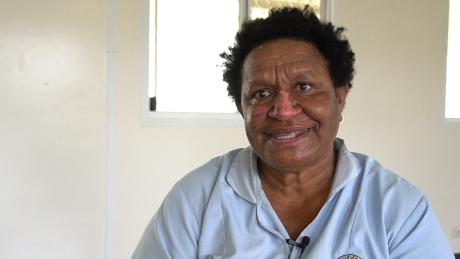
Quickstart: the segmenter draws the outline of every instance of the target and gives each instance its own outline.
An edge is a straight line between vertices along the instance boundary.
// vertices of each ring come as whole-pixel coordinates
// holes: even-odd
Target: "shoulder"
[[[224,177],[238,153],[244,149],[235,149],[221,156],[216,157],[199,167],[195,169],[183,177],[178,183],[182,190],[187,193],[200,191],[205,192],[213,186],[215,185],[219,177]]]
[[[189,208],[192,212],[195,218],[199,221],[203,216],[210,199],[218,194],[215,190],[225,181],[225,177],[235,157],[240,153],[242,149],[235,149],[221,156],[212,159],[206,163],[187,174],[174,185],[168,196],[174,195],[176,201],[172,201],[171,205],[181,202],[186,203]],[[177,199],[181,199],[183,201],[177,201]]]
[[[408,227],[407,224],[410,224],[409,228],[414,228],[428,215],[432,216],[432,210],[428,200],[422,192],[407,180],[389,170],[373,158],[361,154],[353,153],[360,175],[359,175],[362,192],[362,206],[367,207],[367,211],[371,211],[371,216],[382,222],[386,229],[386,234],[390,243],[401,230]]]
[[[379,196],[392,199],[393,198],[397,198],[404,202],[418,203],[422,198],[424,196],[421,191],[404,178],[394,173],[385,167],[376,160],[371,157],[357,153],[352,153],[355,165],[365,186],[365,189],[369,192],[378,192]],[[399,199],[403,197],[405,199]]]
[[[418,202],[423,195],[420,191],[405,179],[389,170],[372,157],[359,153],[351,152],[347,149],[343,140],[337,139],[334,144],[335,149],[339,151],[338,156],[336,174],[337,182],[333,183],[338,187],[343,187],[347,186],[347,189],[352,189],[356,191],[353,195],[359,195],[354,199],[365,198],[373,198],[377,201],[382,198],[391,198],[400,195],[404,195],[410,197],[404,201],[410,200],[411,198],[416,199],[411,202]]]
[[[390,171],[374,159],[368,156],[356,153],[352,153],[355,165],[359,173],[355,185],[360,187],[359,203],[360,211],[358,218],[362,218],[360,222],[376,232],[379,232],[375,229],[382,229],[381,235],[374,233],[375,238],[380,237],[388,245],[388,249],[392,258],[423,258],[428,255],[438,258],[436,255],[446,255],[441,258],[452,258],[448,256],[451,252],[442,230],[427,198],[423,193],[408,181],[402,177]],[[420,240],[419,236],[423,236],[425,240]]]
[[[160,207],[148,225],[132,258],[152,258],[153,254],[157,258],[190,258],[197,253],[197,242],[200,237],[202,220],[208,205],[210,199],[212,199],[213,191],[221,175],[224,177],[234,158],[241,150],[233,150],[226,154],[212,159],[203,165],[187,174],[175,184],[163,201]]]
[[[361,191],[361,206],[366,207],[365,211],[371,212],[372,216],[384,223],[390,236],[392,231],[398,231],[403,225],[409,217],[417,217],[421,218],[426,211],[431,209],[427,199],[421,191],[404,178],[390,171],[377,161],[370,157],[361,154],[353,153],[355,164],[359,173],[358,180]],[[424,207],[424,210],[417,210],[421,207]]]

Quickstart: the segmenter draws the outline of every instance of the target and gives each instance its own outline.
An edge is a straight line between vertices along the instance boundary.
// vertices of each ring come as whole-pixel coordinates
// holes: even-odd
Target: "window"
[[[234,36],[243,20],[249,17],[266,17],[270,8],[274,7],[291,6],[302,7],[308,4],[312,5],[319,15],[325,11],[321,9],[321,0],[197,0],[193,1],[181,0],[143,0],[143,26],[142,119],[142,125],[160,125],[241,126],[242,120],[234,104],[227,96],[226,83],[222,81],[222,60],[218,54],[227,50],[228,46],[232,44]]]
[[[320,18],[321,18],[321,0],[271,0],[273,1],[267,0],[252,0],[251,6],[250,17],[253,18],[264,18],[268,16],[268,13],[271,8],[276,7],[290,6],[300,8],[302,9],[307,4],[313,7]]]
[[[445,119],[460,119],[460,98],[460,79],[458,76],[458,71],[460,71],[460,0],[449,0],[449,18],[448,37],[447,58],[446,81],[446,88]]]

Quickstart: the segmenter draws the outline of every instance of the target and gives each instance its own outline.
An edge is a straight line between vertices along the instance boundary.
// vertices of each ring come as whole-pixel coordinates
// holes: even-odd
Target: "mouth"
[[[275,133],[267,134],[269,137],[275,141],[282,141],[282,142],[286,141],[299,139],[305,136],[308,131],[312,129],[310,128],[308,128],[308,129],[296,131],[279,133]]]

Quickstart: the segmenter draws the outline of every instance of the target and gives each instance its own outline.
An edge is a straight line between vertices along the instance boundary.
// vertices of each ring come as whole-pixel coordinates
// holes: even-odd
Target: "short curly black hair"
[[[355,70],[355,55],[350,46],[348,41],[342,34],[345,29],[342,27],[335,27],[329,22],[323,22],[318,19],[312,7],[306,5],[303,10],[292,7],[286,7],[278,9],[271,9],[267,18],[263,19],[260,18],[252,20],[245,21],[236,36],[234,45],[228,48],[229,51],[221,53],[220,56],[225,60],[223,64],[224,69],[223,74],[223,79],[228,85],[227,87],[228,95],[237,105],[241,104],[242,67],[245,59],[249,52],[264,43],[284,38],[298,40],[313,44],[327,61],[328,71],[335,88],[339,88],[347,84],[351,88]]]

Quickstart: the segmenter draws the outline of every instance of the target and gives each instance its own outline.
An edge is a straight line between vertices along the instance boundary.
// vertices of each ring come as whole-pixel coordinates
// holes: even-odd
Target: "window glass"
[[[320,16],[320,8],[321,0],[252,0],[251,13],[251,18],[263,18],[267,17],[270,9],[274,7],[280,7],[289,6],[298,8],[303,9],[305,5],[309,4],[313,7],[319,18]]]
[[[448,45],[447,60],[446,87],[446,97],[445,118],[460,118],[460,78],[457,71],[460,71],[460,0],[450,0],[449,13]]]
[[[236,112],[235,106],[227,96],[226,85],[222,80],[222,70],[220,66],[222,61],[219,57],[219,53],[224,52],[231,43],[239,25],[239,0],[197,0],[193,1],[175,0],[157,0],[157,23],[156,77],[155,81],[155,71],[150,71],[149,82],[151,90],[156,88],[156,91],[150,92],[150,96],[156,96],[156,111],[185,112],[222,112],[231,113]],[[150,46],[150,56],[154,56],[155,52]],[[151,19],[151,31],[154,24]],[[156,60],[152,57],[150,64]]]

